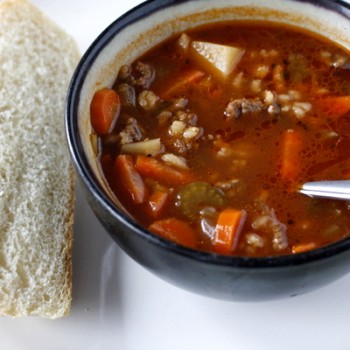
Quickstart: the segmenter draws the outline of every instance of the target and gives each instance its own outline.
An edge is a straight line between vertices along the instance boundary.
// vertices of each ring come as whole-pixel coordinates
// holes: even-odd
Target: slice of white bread
[[[64,133],[64,111],[65,97],[70,78],[79,58],[78,47],[71,37],[27,0],[2,0],[0,4],[0,315],[20,316],[33,315],[52,319],[67,315],[70,310],[72,295],[72,239],[74,196],[74,173],[71,165]]]

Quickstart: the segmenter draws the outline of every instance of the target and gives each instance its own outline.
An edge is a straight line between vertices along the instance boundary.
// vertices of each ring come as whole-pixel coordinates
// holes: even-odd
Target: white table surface
[[[350,350],[350,275],[318,291],[294,298],[273,302],[249,303],[224,302],[192,294],[160,280],[133,261],[112,241],[93,215],[78,187],[77,192],[74,251],[73,261],[74,271],[73,303],[70,316],[56,321],[34,318],[13,319],[9,318],[0,318],[0,350],[34,349],[39,350],[108,350],[112,349],[129,350],[193,350],[197,349],[238,350],[293,350],[297,349]],[[43,10],[76,39],[83,53],[91,41],[112,21],[130,8],[138,4],[140,0],[32,0],[35,4]]]

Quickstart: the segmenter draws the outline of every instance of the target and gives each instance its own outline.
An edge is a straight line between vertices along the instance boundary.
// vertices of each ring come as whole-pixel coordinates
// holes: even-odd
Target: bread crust
[[[2,0],[0,4],[0,210],[0,291],[0,314],[15,317],[31,315],[54,319],[69,314],[72,298],[72,256],[75,191],[75,177],[64,134],[64,113],[65,97],[69,82],[80,56],[78,48],[74,40],[50,19],[27,0]]]
[[[73,166],[71,164],[70,169],[70,188],[69,190],[70,196],[68,204],[68,214],[66,219],[67,223],[66,224],[67,228],[65,238],[67,246],[67,250],[65,256],[65,262],[64,262],[66,274],[66,279],[65,284],[67,287],[67,296],[66,294],[67,302],[67,306],[62,314],[57,317],[68,316],[70,311],[72,300],[72,292],[73,286],[72,282],[73,278],[73,263],[72,259],[73,253],[73,234],[74,224],[75,202],[75,188],[76,178]]]

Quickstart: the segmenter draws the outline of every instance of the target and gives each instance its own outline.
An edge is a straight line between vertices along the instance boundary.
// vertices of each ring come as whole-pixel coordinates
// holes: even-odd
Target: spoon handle
[[[350,180],[336,180],[334,181],[324,181],[308,182],[303,184],[299,191],[299,192],[312,197],[332,198],[335,199],[350,200]]]

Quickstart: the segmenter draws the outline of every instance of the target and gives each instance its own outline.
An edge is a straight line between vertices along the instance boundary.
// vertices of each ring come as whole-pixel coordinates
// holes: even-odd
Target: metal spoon
[[[308,182],[303,184],[299,190],[299,192],[308,196],[313,197],[331,198],[336,199],[346,200],[350,200],[350,180],[336,180],[334,181],[324,181]]]

